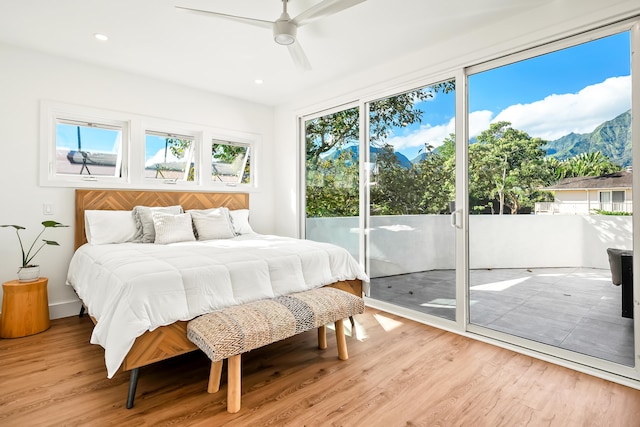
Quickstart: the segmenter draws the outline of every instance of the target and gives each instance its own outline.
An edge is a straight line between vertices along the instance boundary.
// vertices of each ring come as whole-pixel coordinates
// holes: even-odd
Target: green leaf
[[[69,227],[67,226],[55,221],[43,221],[42,224],[45,228],[52,228],[65,227]]]
[[[26,228],[21,226],[15,225],[0,225],[0,227],[13,227],[17,230],[22,230]]]

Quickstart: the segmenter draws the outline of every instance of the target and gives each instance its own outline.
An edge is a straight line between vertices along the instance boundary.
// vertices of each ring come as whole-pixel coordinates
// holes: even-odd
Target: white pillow
[[[174,205],[176,206],[159,207],[135,206],[133,210],[134,218],[137,229],[136,237],[134,238],[134,242],[139,243],[153,243],[155,239],[155,231],[152,214],[155,212],[160,212],[168,214],[181,214],[184,212],[181,205]]]
[[[155,244],[164,244],[187,241],[195,241],[190,214],[188,213],[173,215],[160,212],[153,212],[152,214],[155,231]]]
[[[223,239],[235,237],[235,234],[232,223],[229,216],[229,210],[226,208],[213,208],[215,209],[201,210],[189,210],[188,212],[191,214],[198,238],[198,240],[202,240]]]
[[[84,214],[85,218],[85,233],[89,244],[97,245],[128,242],[133,240],[136,234],[136,225],[132,211],[104,210],[85,210]]]
[[[229,211],[234,229],[237,235],[256,233],[252,229],[249,223],[249,209],[239,209],[237,210],[231,210]]]

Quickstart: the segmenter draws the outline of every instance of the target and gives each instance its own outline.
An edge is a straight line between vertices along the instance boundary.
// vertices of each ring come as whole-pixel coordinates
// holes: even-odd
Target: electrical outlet
[[[49,203],[44,203],[43,206],[43,214],[46,215],[53,215],[53,204]]]

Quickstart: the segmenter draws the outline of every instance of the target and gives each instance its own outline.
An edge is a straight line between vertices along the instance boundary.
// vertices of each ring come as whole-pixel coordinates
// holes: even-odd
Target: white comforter
[[[181,320],[185,321],[218,309],[247,302],[315,288],[341,280],[358,279],[369,281],[362,268],[345,249],[331,244],[273,236],[252,234],[239,236],[231,239],[177,243],[165,245],[127,243],[97,246],[86,244],[78,249],[71,260],[67,280],[87,307],[89,314],[97,320],[90,342],[105,348],[105,358],[109,379],[114,375],[137,337],[148,331]]]

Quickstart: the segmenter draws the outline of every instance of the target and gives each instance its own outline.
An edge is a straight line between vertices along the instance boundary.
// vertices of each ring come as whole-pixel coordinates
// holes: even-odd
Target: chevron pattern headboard
[[[204,209],[224,206],[230,209],[249,209],[249,193],[215,193],[171,191],[146,191],[124,190],[91,190],[77,189],[75,195],[75,249],[87,242],[85,233],[84,210],[131,210],[137,205],[152,206],[161,206],[182,205],[184,209]]]

